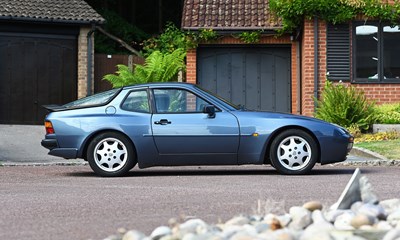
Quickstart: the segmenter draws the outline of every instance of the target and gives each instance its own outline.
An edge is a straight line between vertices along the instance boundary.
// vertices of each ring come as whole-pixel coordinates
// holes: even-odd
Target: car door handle
[[[158,121],[153,122],[155,123],[153,124],[164,125],[171,124],[171,121],[169,121],[166,119],[162,119]]]

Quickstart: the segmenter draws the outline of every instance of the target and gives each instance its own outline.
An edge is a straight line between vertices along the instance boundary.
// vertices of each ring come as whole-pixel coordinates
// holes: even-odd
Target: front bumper
[[[347,147],[347,153],[348,153],[352,150],[354,143],[354,137],[350,136],[348,140],[349,141]]]

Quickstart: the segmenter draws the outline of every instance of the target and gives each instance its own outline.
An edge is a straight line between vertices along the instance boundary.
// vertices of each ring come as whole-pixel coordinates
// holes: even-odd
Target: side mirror
[[[204,113],[208,114],[208,117],[211,118],[215,118],[215,106],[211,105],[206,105],[208,106],[204,106],[203,110],[203,114]]]

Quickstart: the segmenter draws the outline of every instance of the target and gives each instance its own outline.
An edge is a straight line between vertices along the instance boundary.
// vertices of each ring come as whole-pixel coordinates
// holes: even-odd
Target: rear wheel
[[[289,129],[279,134],[273,141],[271,145],[270,156],[271,163],[274,168],[279,172],[283,174],[288,174],[292,175],[299,174],[304,174],[309,173],[317,161],[318,159],[318,149],[317,145],[315,141],[309,134],[304,131],[296,129]]]
[[[95,173],[101,176],[106,177],[116,177],[125,175],[129,170],[135,166],[136,162],[134,149],[131,143],[128,138],[123,135],[119,133],[111,132],[107,132],[99,135],[94,138],[90,143],[88,147],[87,154],[87,158],[90,166]]]

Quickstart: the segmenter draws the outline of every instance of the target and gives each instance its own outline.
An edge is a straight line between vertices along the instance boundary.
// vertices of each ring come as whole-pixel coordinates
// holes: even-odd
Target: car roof
[[[142,87],[180,87],[187,87],[192,88],[196,85],[195,84],[182,82],[151,82],[153,83],[148,83],[131,85],[123,87],[123,89],[128,89]]]

